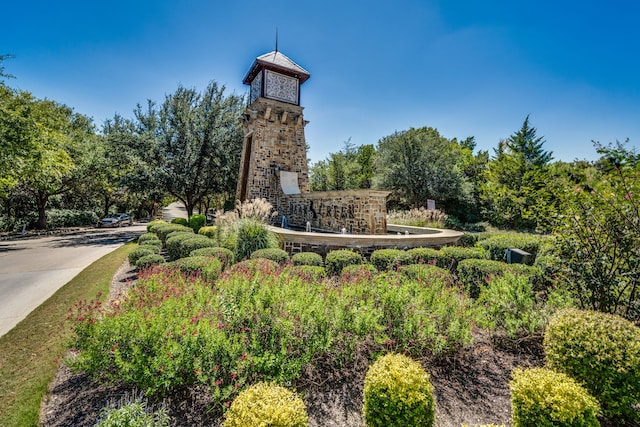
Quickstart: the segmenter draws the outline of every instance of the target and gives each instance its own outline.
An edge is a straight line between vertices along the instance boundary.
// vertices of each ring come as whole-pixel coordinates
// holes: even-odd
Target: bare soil
[[[437,427],[459,427],[464,423],[472,426],[476,424],[510,424],[510,394],[508,385],[513,368],[541,365],[544,360],[540,337],[523,341],[497,340],[478,332],[475,337],[474,344],[452,356],[444,357],[427,357],[420,361],[430,375],[435,390]],[[293,385],[303,397],[310,417],[309,427],[364,427],[362,415],[362,390],[365,375],[374,351],[381,350],[371,343],[363,343],[349,365],[339,367],[330,360],[321,359],[305,370],[300,380]],[[48,395],[41,407],[41,425],[47,427],[75,426],[81,427],[94,425],[103,407],[121,400],[123,396],[140,394],[135,390],[122,386],[98,384],[84,374],[74,374],[63,364],[50,386]],[[169,411],[174,426],[220,426],[219,413],[211,410],[212,404],[206,387],[193,387],[160,402],[151,402],[156,405],[164,404]],[[135,282],[135,273],[126,260],[112,280],[111,296],[115,296]]]

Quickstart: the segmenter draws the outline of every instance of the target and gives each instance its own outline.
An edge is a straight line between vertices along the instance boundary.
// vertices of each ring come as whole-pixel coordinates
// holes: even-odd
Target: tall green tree
[[[469,198],[471,188],[462,170],[462,157],[458,144],[440,135],[437,130],[429,127],[424,127],[395,133],[378,141],[375,167],[374,188],[393,190],[397,196],[409,207],[427,206],[427,199],[435,199],[440,209],[446,210],[452,206]]]
[[[484,178],[484,182],[480,188],[480,196],[483,207],[483,216],[489,220],[493,225],[503,228],[524,229],[536,229],[546,219],[535,214],[540,211],[536,205],[554,203],[553,194],[546,191],[546,187],[548,180],[548,164],[552,159],[552,153],[543,149],[544,141],[543,137],[538,137],[536,128],[531,126],[528,115],[524,121],[522,127],[509,138],[500,142],[495,152],[494,158],[488,163]]]
[[[373,161],[375,154],[375,149],[373,145],[363,145],[356,147],[349,140],[344,143],[343,149],[336,153],[330,153],[325,160],[320,161],[311,166],[310,171],[310,186],[312,191],[327,191],[357,189],[365,189],[371,187],[373,175]]]
[[[243,135],[240,117],[244,107],[244,97],[233,94],[226,96],[224,87],[212,81],[203,93],[179,86],[175,93],[166,96],[165,101],[158,109],[151,102],[146,113],[140,107],[136,113],[141,133],[154,135],[154,145],[151,155],[151,162],[154,166],[154,176],[161,188],[178,199],[184,204],[189,216],[193,215],[194,209],[207,195],[221,193],[233,193],[236,186]]]

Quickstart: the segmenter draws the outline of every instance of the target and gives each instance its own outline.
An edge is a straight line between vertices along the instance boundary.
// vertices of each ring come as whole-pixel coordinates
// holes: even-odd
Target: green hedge
[[[366,375],[364,383],[364,399],[363,412],[366,426],[373,427],[380,427],[433,426],[435,419],[435,405],[433,395],[433,387],[430,382],[430,376],[419,363],[402,354],[389,354],[379,359],[371,365]]]
[[[189,218],[188,225],[194,232],[195,233],[199,233],[199,231],[206,223],[206,215],[202,214],[195,214],[197,215],[193,215]]]
[[[470,248],[455,246],[443,246],[438,252],[438,258],[437,265],[443,268],[446,268],[453,272],[455,271],[459,262],[466,259],[488,259],[488,252],[482,248],[476,247]]]
[[[433,248],[413,248],[408,250],[409,254],[413,255],[413,264],[424,264],[431,263],[436,264],[439,255],[439,251]]]
[[[159,240],[158,236],[154,233],[148,232],[139,236],[137,240],[138,244],[142,244],[148,241],[159,241]]]
[[[195,235],[192,231],[175,231],[170,233],[166,240],[165,246],[170,259],[172,260],[176,260],[183,257],[182,243],[188,240],[195,238],[208,239],[204,236]]]
[[[152,233],[156,233],[156,229],[161,226],[166,225],[170,224],[169,223],[163,220],[154,220],[147,223],[146,228],[147,232]]]
[[[386,271],[397,270],[399,266],[413,264],[413,255],[406,251],[398,249],[378,249],[371,254],[370,261],[376,268],[379,271]]]
[[[216,238],[217,234],[217,226],[203,226],[198,230],[198,234],[204,235],[210,238]]]
[[[432,264],[413,264],[401,267],[399,271],[408,278],[422,282],[429,283],[433,280],[443,281],[445,283],[453,283],[453,276],[450,271],[447,270]]]
[[[215,247],[206,247],[193,250],[188,256],[204,256],[211,257],[219,259],[222,263],[224,268],[231,266],[235,261],[235,257],[232,251],[226,248],[214,246]]]
[[[300,252],[300,253],[293,254],[291,258],[293,265],[321,266],[324,266],[324,262],[322,256],[316,253],[312,252]]]
[[[543,368],[530,368],[525,370],[518,369],[514,371],[513,378],[510,383],[512,408],[512,427],[532,427],[547,426],[570,427],[600,427],[597,417],[600,408],[597,401],[589,392],[576,381],[567,375]]]
[[[160,224],[152,228],[162,242],[165,243],[168,235],[174,232],[188,232],[193,233],[192,229],[183,225],[177,224]]]
[[[199,256],[201,257],[188,257],[179,259],[168,264],[170,266],[178,269],[185,274],[199,274],[204,279],[208,281],[215,281],[220,275],[223,269],[220,260],[214,258]]]
[[[372,276],[378,272],[377,268],[370,264],[354,264],[350,265],[346,265],[341,272],[341,276],[345,278],[348,276],[355,277],[368,276],[368,275]]]
[[[137,259],[135,265],[138,269],[142,269],[147,268],[152,265],[160,264],[164,264],[166,262],[164,256],[157,254],[150,254],[141,257]]]
[[[264,258],[272,260],[280,264],[284,264],[289,260],[289,256],[287,252],[279,248],[264,248],[266,249],[261,249],[254,251],[251,255],[251,259]]]
[[[541,244],[544,240],[544,236],[512,233],[510,234],[502,234],[491,237],[485,239],[479,240],[478,245],[488,251],[488,258],[494,260],[504,260],[507,249],[512,248],[517,248],[532,254],[531,262],[534,262]]]
[[[189,226],[189,222],[187,219],[179,217],[175,218],[174,218],[171,220],[171,224],[177,224],[185,226]]]
[[[152,255],[157,255],[160,251],[155,249],[157,247],[146,245],[142,245],[144,246],[140,246],[129,253],[128,258],[130,265],[135,266],[137,261],[143,256]]]
[[[509,272],[526,276],[530,281],[536,291],[536,284],[540,282],[542,276],[538,268],[521,264],[508,264],[501,261],[482,259],[473,259],[471,258],[460,261],[457,266],[457,273],[458,283],[464,287],[472,298],[477,298],[481,290],[486,284],[489,278],[502,275],[506,272]]]
[[[305,265],[295,265],[289,268],[292,274],[299,276],[306,280],[313,282],[319,282],[327,276],[326,270],[323,266]]]
[[[365,261],[361,254],[352,251],[347,249],[341,249],[339,250],[330,251],[326,256],[325,263],[328,275],[340,275],[344,267],[348,265],[361,264]]]
[[[600,402],[604,415],[612,421],[629,421],[630,423],[639,421],[640,413],[632,407],[640,403],[640,328],[621,317],[609,314],[575,309],[566,309],[558,312],[550,321],[544,337],[544,346],[547,362],[550,367],[567,374],[583,384]]]

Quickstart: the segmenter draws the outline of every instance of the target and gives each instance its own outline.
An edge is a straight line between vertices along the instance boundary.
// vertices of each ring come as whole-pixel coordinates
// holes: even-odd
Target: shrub
[[[160,226],[164,225],[168,225],[169,223],[163,220],[154,220],[147,223],[146,228],[147,232],[152,233],[156,233],[155,229]]]
[[[413,426],[433,426],[435,418],[435,408],[433,396],[433,387],[430,382],[429,375],[419,363],[401,354],[389,354],[379,359],[371,365],[366,375],[364,383],[364,404],[363,409],[365,424],[372,427]]]
[[[224,269],[232,265],[235,261],[235,257],[232,251],[228,249],[221,247],[203,247],[205,248],[194,249],[188,256],[202,256],[213,257],[219,259],[222,263]]]
[[[199,257],[188,257],[179,259],[170,263],[169,265],[178,269],[181,273],[189,275],[199,275],[204,279],[208,281],[215,281],[220,275],[222,271],[222,264],[218,259],[198,256]]]
[[[460,427],[507,427],[503,424],[499,425],[495,424],[484,424],[480,425],[476,424],[472,426],[466,424],[462,424],[462,426]]]
[[[324,266],[324,262],[321,255],[313,252],[300,252],[300,253],[293,254],[291,258],[293,265],[321,266],[320,267]]]
[[[129,262],[132,266],[136,265],[136,262],[143,256],[159,254],[160,251],[158,250],[153,246],[148,245],[140,246],[129,253],[128,258]]]
[[[455,246],[445,246],[440,249],[438,259],[439,260],[438,265],[443,268],[447,268],[453,272],[455,271],[459,262],[466,259],[486,259],[488,256],[487,251],[482,248],[477,247],[471,248],[466,248]]]
[[[194,232],[190,228],[183,225],[177,224],[160,224],[159,226],[153,227],[154,231],[158,236],[160,240],[164,243],[166,243],[166,240],[169,234],[177,231],[193,233]]]
[[[256,259],[249,259],[238,262],[229,267],[225,273],[226,275],[246,274],[253,277],[259,274],[271,275],[280,270],[279,264],[271,260],[263,258]]]
[[[485,328],[505,333],[507,337],[512,338],[522,335],[527,335],[542,331],[545,321],[542,311],[536,305],[531,285],[525,277],[508,272],[503,275],[490,278],[486,286],[480,291],[480,295],[476,303],[480,309],[479,316],[479,323]]]
[[[479,237],[477,233],[464,232],[459,241],[458,240],[458,244],[462,247],[474,247],[478,241]]]
[[[289,260],[289,256],[287,252],[282,249],[278,248],[266,248],[257,250],[252,253],[250,258],[253,259],[260,258],[264,258],[272,260],[280,264],[284,264]]]
[[[103,408],[97,421],[94,427],[170,427],[170,418],[166,409],[162,408],[155,410],[147,406],[147,402],[139,397],[132,399],[128,395],[117,404],[111,404]]]
[[[599,411],[598,402],[576,381],[565,374],[542,368],[531,368],[524,370],[517,369],[513,373],[513,378],[510,383],[512,408],[512,427],[528,427],[549,426],[572,427],[600,427],[597,417]]]
[[[364,264],[357,264],[347,265],[342,269],[341,276],[348,279],[353,276],[366,277],[371,277],[379,272],[374,265],[370,264],[362,263]]]
[[[639,413],[633,409],[633,405],[640,403],[640,328],[619,316],[596,312],[574,309],[560,310],[550,321],[544,337],[544,346],[547,362],[550,367],[567,374],[583,384],[600,402],[604,415],[612,420],[638,420]]]
[[[431,263],[435,264],[438,257],[438,250],[431,248],[412,248],[407,251],[413,256],[413,264],[420,264]]]
[[[168,256],[172,260],[176,260],[182,257],[182,243],[190,239],[194,238],[198,238],[207,239],[206,237],[196,235],[191,231],[175,231],[171,233],[167,236],[165,244]]]
[[[444,212],[437,210],[428,210],[423,207],[418,208],[414,208],[408,211],[392,211],[387,216],[387,222],[390,224],[404,225],[421,227],[444,228],[448,216]]]
[[[370,261],[375,266],[378,271],[388,271],[398,269],[399,266],[404,265],[408,265],[413,263],[413,257],[409,252],[398,249],[378,249],[371,254]]]
[[[308,281],[313,282],[318,282],[326,277],[326,270],[324,267],[311,265],[295,265],[290,268],[290,270],[293,274],[298,276]]]
[[[99,218],[95,212],[91,211],[64,209],[50,209],[46,211],[47,228],[76,227],[90,225],[94,225],[98,222]]]
[[[225,415],[225,419],[222,425],[224,427],[246,427],[263,426],[286,427],[306,427],[308,423],[308,416],[302,399],[284,387],[274,384],[258,383],[243,391],[235,398]]]
[[[188,225],[194,232],[195,233],[199,233],[200,228],[202,228],[206,223],[206,215],[202,214],[197,214],[191,216],[188,221]]]
[[[217,226],[203,226],[198,230],[198,234],[208,236],[206,237],[212,238],[216,238],[217,234]]]
[[[186,218],[176,217],[178,218],[174,218],[171,220],[171,224],[177,224],[185,226],[189,226],[189,222]]]
[[[144,269],[150,267],[151,265],[162,264],[166,262],[164,257],[158,254],[151,254],[140,257],[136,262],[135,265],[138,269]]]
[[[179,254],[180,258],[186,257],[190,256],[191,252],[198,249],[205,248],[216,247],[216,242],[208,237],[200,235],[192,235],[190,239],[181,240],[179,247]]]
[[[237,238],[235,251],[236,261],[238,261],[249,258],[252,253],[259,249],[272,248],[278,248],[279,244],[276,235],[267,228],[266,224],[251,218],[244,218],[239,221],[237,225]]]
[[[453,275],[448,270],[429,264],[413,264],[401,267],[399,271],[404,275],[410,279],[428,283],[433,280],[440,280],[446,283],[453,283]]]
[[[522,264],[507,264],[501,261],[482,259],[470,259],[459,261],[457,268],[457,273],[458,281],[467,291],[472,298],[477,298],[481,290],[486,284],[491,277],[502,275],[509,272],[527,277],[533,285],[537,284],[541,276],[540,269]]]
[[[147,232],[139,236],[137,240],[138,244],[142,244],[148,241],[159,241],[159,240],[158,236],[154,233]]]
[[[161,251],[162,247],[162,243],[160,240],[156,239],[157,240],[148,240],[144,241],[139,245],[142,247],[153,247],[157,249],[158,253]]]
[[[489,259],[496,260],[504,260],[505,254],[508,248],[517,248],[532,254],[531,262],[534,261],[539,249],[540,245],[544,238],[540,236],[528,234],[510,233],[508,234],[500,234],[485,239],[479,240],[478,245],[482,247],[489,252]]]
[[[325,263],[328,275],[339,275],[344,267],[348,265],[360,264],[364,263],[364,259],[361,254],[352,251],[347,249],[342,249],[331,251],[326,255]]]

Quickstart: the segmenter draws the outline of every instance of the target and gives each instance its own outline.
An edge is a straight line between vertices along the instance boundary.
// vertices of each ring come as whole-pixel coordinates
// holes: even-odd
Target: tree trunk
[[[38,216],[37,229],[47,229],[46,209],[46,205],[48,201],[49,196],[41,191],[38,191],[36,197],[38,212]]]

